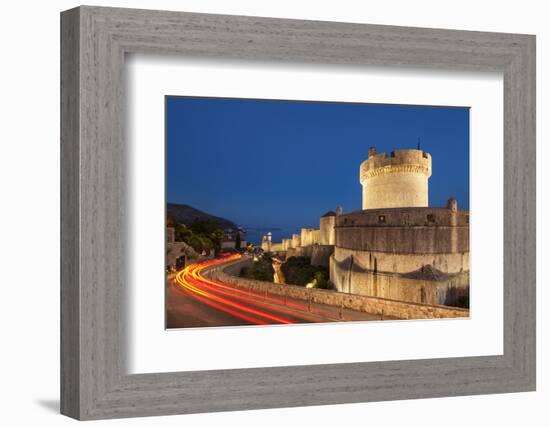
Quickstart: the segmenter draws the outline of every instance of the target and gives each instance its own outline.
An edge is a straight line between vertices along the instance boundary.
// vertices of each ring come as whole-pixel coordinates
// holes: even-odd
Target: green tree
[[[181,224],[175,224],[174,228],[175,230],[175,241],[181,242],[185,242],[189,244],[189,239],[193,233],[185,225]]]
[[[241,270],[240,275],[242,277],[248,278],[261,281],[273,282],[274,274],[271,257],[265,254],[258,260],[249,267],[245,267]]]
[[[203,244],[201,238],[197,235],[191,234],[186,242],[186,243],[190,245],[196,252],[200,254],[202,252],[203,248]]]
[[[200,239],[202,248],[206,253],[207,255],[210,254],[211,250],[214,249],[214,244],[211,239],[207,236],[203,235],[199,235],[198,238]]]
[[[328,280],[327,273],[326,275],[325,271],[319,270],[314,273],[314,283],[316,288],[325,289],[331,289],[330,283]]]
[[[296,285],[305,286],[310,283],[313,283],[315,287],[329,289],[331,284],[328,281],[329,274],[327,268],[318,266],[312,266],[310,258],[301,256],[297,257],[290,257],[281,267],[286,279],[287,283]]]
[[[220,250],[224,233],[219,223],[211,220],[195,220],[188,226],[176,223],[172,217],[167,216],[167,226],[173,226],[175,230],[175,240],[179,242],[184,242],[190,245],[196,252],[201,253],[203,250],[209,254],[213,249],[216,255]]]
[[[196,219],[188,226],[191,231],[196,234],[204,234],[209,235],[217,231],[217,230],[221,230],[221,226],[217,221],[209,220],[204,220]]]

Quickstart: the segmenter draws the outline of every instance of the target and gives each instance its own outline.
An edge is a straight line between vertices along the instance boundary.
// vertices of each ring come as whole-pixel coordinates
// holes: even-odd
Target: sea
[[[265,227],[258,228],[250,227],[242,227],[247,231],[246,236],[246,240],[256,245],[260,245],[262,237],[269,232],[273,233],[272,234],[272,242],[277,243],[281,242],[283,238],[291,238],[293,233],[297,233],[301,230],[297,229],[287,228],[279,228],[275,227],[271,228]]]

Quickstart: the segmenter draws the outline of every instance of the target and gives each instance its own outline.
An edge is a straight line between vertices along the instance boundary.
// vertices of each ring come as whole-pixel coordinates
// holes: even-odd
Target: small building
[[[167,227],[166,232],[166,252],[165,263],[168,270],[183,268],[191,262],[193,262],[200,258],[200,255],[190,246],[184,242],[177,242],[175,239],[175,231],[174,227]]]

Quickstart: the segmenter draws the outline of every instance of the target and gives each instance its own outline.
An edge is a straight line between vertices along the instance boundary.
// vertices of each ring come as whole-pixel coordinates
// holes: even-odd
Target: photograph
[[[166,242],[165,320],[167,329],[259,325],[282,325],[312,323],[457,318],[470,317],[469,219],[470,109],[466,106],[401,105],[341,102],[176,96],[168,94],[165,98]]]

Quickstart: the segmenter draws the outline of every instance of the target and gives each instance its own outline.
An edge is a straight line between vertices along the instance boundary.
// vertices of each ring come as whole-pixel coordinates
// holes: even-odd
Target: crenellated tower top
[[[428,207],[428,180],[432,172],[432,159],[430,154],[421,150],[412,149],[402,150],[394,150],[388,155],[384,153],[377,154],[375,148],[371,147],[369,151],[369,157],[360,166],[360,181],[363,188],[363,209],[368,209],[402,207]]]

